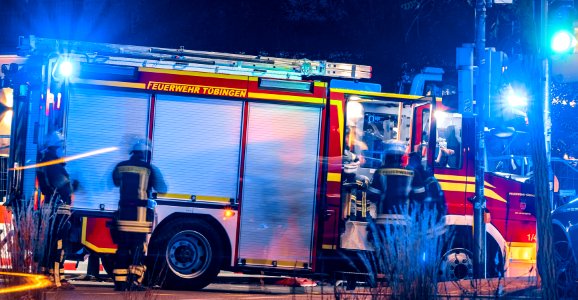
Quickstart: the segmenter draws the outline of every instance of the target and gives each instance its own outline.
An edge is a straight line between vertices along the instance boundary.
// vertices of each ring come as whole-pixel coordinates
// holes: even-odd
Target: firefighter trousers
[[[152,221],[154,217],[154,211],[146,206],[147,201],[135,201],[138,205],[124,205],[121,203],[117,212],[115,229],[113,238],[118,247],[116,254],[116,262],[114,272],[115,290],[130,290],[142,288],[142,283],[146,269],[144,262],[147,245],[146,235],[152,232]]]
[[[344,182],[345,195],[346,196],[342,198],[346,201],[343,210],[343,219],[347,220],[356,221],[365,221],[368,215],[369,209],[369,205],[367,201],[367,188],[369,184],[369,180],[367,177],[360,175],[356,175],[354,180],[349,179]]]
[[[113,272],[114,278],[115,290],[119,291],[130,290],[136,286],[141,286],[146,269],[144,262],[147,244],[146,243],[146,233],[124,232],[117,232],[117,247],[115,267]]]
[[[62,203],[59,199],[52,199],[57,200],[50,203],[45,203],[41,211],[43,222],[40,223],[42,235],[48,246],[41,255],[41,271],[45,274],[49,275],[49,277],[54,283],[56,287],[60,287],[64,276],[64,269],[65,251],[64,253],[65,240],[68,236],[71,224],[70,223],[70,205]]]

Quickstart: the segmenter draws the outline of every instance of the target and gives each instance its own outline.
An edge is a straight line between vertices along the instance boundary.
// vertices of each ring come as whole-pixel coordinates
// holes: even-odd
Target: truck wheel
[[[158,234],[157,239],[151,243],[151,248],[149,254],[148,270],[152,272],[150,279],[159,284],[164,288],[182,290],[196,290],[204,288],[214,280],[219,273],[223,256],[222,241],[209,224],[201,220],[179,220]]]
[[[463,248],[453,248],[445,253],[442,258],[440,271],[442,276],[442,281],[455,281],[463,279],[469,279],[473,278],[473,257],[472,253],[468,250]]]

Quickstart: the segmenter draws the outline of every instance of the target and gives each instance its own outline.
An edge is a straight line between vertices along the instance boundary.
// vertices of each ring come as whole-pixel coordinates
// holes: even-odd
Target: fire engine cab
[[[151,142],[152,152],[151,162],[162,175],[169,191],[150,195],[156,202],[154,229],[149,238],[147,274],[167,288],[201,289],[214,280],[220,270],[298,274],[328,273],[347,270],[350,265],[345,257],[358,250],[345,248],[341,236],[348,218],[343,201],[342,159],[347,133],[360,142],[349,150],[364,158],[358,172],[370,177],[383,160],[383,140],[394,139],[407,143],[408,152],[420,150],[425,154],[424,163],[433,168],[447,199],[447,224],[457,228],[455,242],[444,255],[450,279],[471,277],[471,249],[472,205],[469,199],[474,193],[473,160],[473,123],[450,110],[436,112],[436,97],[423,97],[424,80],[441,81],[440,72],[415,78],[413,95],[382,93],[380,85],[364,81],[371,77],[371,67],[361,65],[197,51],[45,39],[32,36],[21,40],[20,55],[26,58],[14,75],[14,115],[10,136],[8,205],[21,201],[40,201],[33,166],[38,160],[44,135],[55,130],[61,131],[66,139],[65,159],[71,178],[80,182],[73,199],[73,226],[68,253],[76,253],[81,248],[100,254],[105,268],[110,271],[116,247],[110,236],[110,226],[120,193],[112,182],[112,170],[117,163],[128,158],[131,145],[135,138],[146,138]],[[525,176],[487,173],[485,185],[491,217],[488,221],[489,269],[520,262],[532,264],[535,239],[535,218],[520,205],[529,197],[524,190]],[[443,157],[442,151],[452,147],[453,156]]]

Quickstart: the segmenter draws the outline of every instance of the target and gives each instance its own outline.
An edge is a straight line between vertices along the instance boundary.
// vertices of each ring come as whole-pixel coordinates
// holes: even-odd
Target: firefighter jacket
[[[141,155],[133,154],[129,160],[121,162],[116,166],[113,172],[113,181],[115,185],[120,187],[120,192],[119,209],[117,213],[117,230],[125,232],[148,233],[152,232],[152,221],[154,213],[149,204],[149,194],[153,187],[158,187],[158,176],[151,164],[141,159]],[[154,188],[160,192],[167,192],[159,188]]]
[[[410,200],[414,201],[420,204],[431,200],[427,199],[428,195],[426,189],[425,182],[428,177],[427,173],[421,164],[416,165],[408,165],[407,169],[413,171],[413,175],[410,194],[409,196]]]
[[[48,202],[52,201],[53,196],[57,193],[64,204],[69,205],[71,204],[71,198],[72,190],[70,177],[65,168],[65,163],[62,162],[58,163],[59,157],[56,152],[57,147],[49,147],[42,153],[42,157],[40,163],[45,163],[52,162],[54,163],[37,169],[37,176],[40,189],[42,194],[46,197],[46,201]]]
[[[399,214],[403,208],[409,201],[409,196],[413,175],[413,171],[400,168],[380,168],[375,172],[370,186],[368,190],[372,196],[373,201],[377,203],[377,214]]]

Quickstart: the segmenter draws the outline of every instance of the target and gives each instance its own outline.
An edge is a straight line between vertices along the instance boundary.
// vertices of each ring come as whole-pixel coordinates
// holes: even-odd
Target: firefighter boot
[[[117,291],[125,291],[128,289],[127,282],[128,269],[115,269],[113,270],[114,280],[114,290]]]

